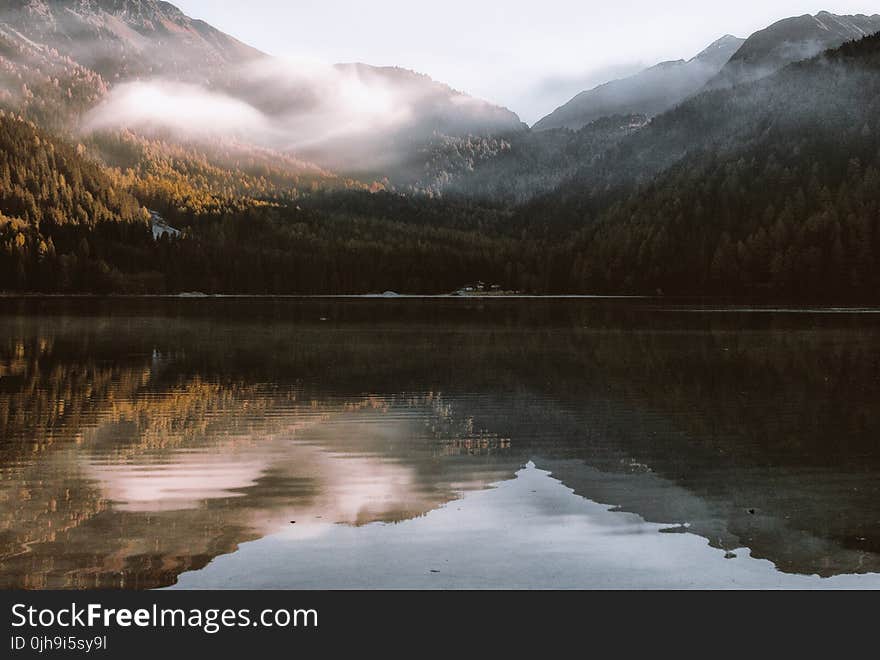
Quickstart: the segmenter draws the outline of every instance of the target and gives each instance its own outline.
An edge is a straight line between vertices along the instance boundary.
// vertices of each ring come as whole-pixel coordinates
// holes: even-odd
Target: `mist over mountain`
[[[170,134],[177,139],[207,142],[232,137],[239,141],[292,154],[342,172],[367,176],[378,175],[407,157],[436,135],[489,135],[525,129],[516,114],[454,90],[423,75],[397,68],[379,68],[361,64],[331,66],[313,62],[265,59],[227,69],[222,78],[207,86],[160,78],[127,82],[113,87],[102,102],[85,115],[83,127],[88,131],[132,129],[149,136]]]
[[[577,130],[597,119],[608,116],[642,114],[650,117],[667,110],[699,90],[718,73],[745,41],[727,34],[690,60],[681,60],[660,63],[633,76],[601,85],[591,90],[583,92],[534,125],[534,129],[566,128]]]
[[[51,61],[60,61],[62,67],[92,73],[88,101],[74,108],[59,94],[54,115],[74,114],[86,131],[133,129],[147,136],[208,142],[233,139],[243,144],[278,150],[348,172],[369,173],[390,166],[436,134],[492,134],[525,128],[514,113],[454,90],[423,75],[393,67],[373,67],[365,64],[335,65],[269,57],[199,20],[191,19],[171,4],[154,0],[13,0],[0,11],[0,48],[6,41],[10,72],[15,79],[24,67],[53,84],[56,78],[46,71]],[[8,95],[12,101],[28,102],[28,93],[19,93],[21,85],[11,79]]]
[[[471,135],[492,136],[522,131],[527,128],[513,112],[456,90],[423,74],[398,67],[377,67],[361,63],[339,64],[329,67],[311,63],[275,60],[268,64],[260,63],[239,71],[229,88],[232,95],[256,108],[271,125],[272,134],[267,136],[268,144],[278,145],[335,170],[368,177],[381,176],[409,159],[413,153],[438,136],[461,137]]]
[[[865,15],[841,16],[824,11],[814,16],[806,15],[784,19],[750,36],[713,79],[708,84],[709,88],[729,87],[766,76],[793,62],[810,58],[825,50],[835,48],[848,41],[860,39],[880,31],[880,15],[869,16]]]

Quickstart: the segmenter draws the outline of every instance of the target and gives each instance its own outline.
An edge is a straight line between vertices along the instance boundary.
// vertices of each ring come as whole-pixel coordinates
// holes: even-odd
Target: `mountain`
[[[394,89],[409,89],[417,100],[415,105],[420,108],[419,121],[423,123],[427,120],[433,129],[441,133],[453,135],[471,133],[479,134],[522,129],[526,127],[514,112],[481,99],[473,97],[421,73],[399,67],[385,66],[381,67],[360,63],[335,65],[338,70],[356,76],[370,86],[385,85]]]
[[[828,49],[835,48],[848,41],[860,39],[880,31],[880,15],[869,16],[865,15],[840,16],[823,11],[814,16],[806,15],[781,20],[751,35],[715,77],[709,83],[709,88],[727,87],[761,78],[778,70],[787,64],[812,57]]]
[[[201,21],[190,18],[170,3],[153,0],[6,0],[0,13],[0,101],[10,108],[40,111],[37,120],[52,127],[93,131],[130,130],[178,143],[196,140],[209,144],[232,138],[243,146],[272,150],[317,162],[324,167],[378,177],[435,135],[498,134],[525,128],[515,113],[455,90],[424,75],[393,67],[375,67],[364,64],[324,66],[272,58]]]
[[[519,223],[530,223],[533,233],[561,232],[570,249],[567,258],[557,257],[559,271],[574,290],[610,293],[646,293],[740,295],[794,299],[868,300],[880,284],[880,104],[880,33],[791,65],[762,80],[700,94],[654,119],[648,126],[617,144],[591,168],[519,212]]]
[[[191,19],[173,5],[157,0],[7,0],[0,14],[0,32],[7,38],[17,38],[56,50],[111,81],[139,76],[160,75],[190,76],[223,66],[263,57],[262,53],[199,20]]]
[[[727,34],[712,44],[692,59],[664,62],[627,78],[610,82],[579,94],[570,101],[536,123],[533,128],[537,130],[560,128],[580,129],[595,120],[606,116],[644,114],[650,117],[669,109],[701,89],[710,79],[718,73],[745,41]]]
[[[621,140],[644,127],[648,121],[644,115],[603,117],[576,131],[557,129],[521,131],[498,137],[486,136],[453,137],[439,136],[418,153],[408,169],[415,178],[395,181],[408,191],[515,206],[554,189],[582,169],[589,167],[605,152]]]
[[[108,77],[75,59],[77,39],[57,27],[53,3],[17,3],[18,22],[0,25],[0,232],[0,287],[21,291],[290,293],[443,292],[477,280],[526,292],[736,295],[768,298],[876,302],[880,281],[880,35],[869,36],[786,66],[763,78],[696,94],[686,91],[722,64],[735,43],[725,39],[689,62],[664,65],[650,71],[684,95],[669,110],[601,117],[580,129],[527,130],[512,113],[408,70],[355,64],[311,67],[253,53],[236,59],[237,46],[221,39],[198,40],[178,15],[181,45],[228,64],[190,67],[145,48],[137,66],[150,74],[135,74],[125,55],[118,66],[102,65]],[[85,39],[125,49],[138,40],[128,33],[121,42],[105,33],[120,15],[153,37],[169,27],[171,9],[159,3],[81,2],[76,14],[87,15]],[[295,154],[366,175],[349,179],[298,160]],[[156,213],[181,233],[154,238],[149,220]]]
[[[359,63],[334,65],[331,72],[322,73],[318,93],[303,90],[302,81],[283,69],[274,68],[268,73],[256,72],[252,66],[231,88],[232,94],[258,109],[273,121],[279,132],[294,144],[292,149],[305,158],[337,171],[368,178],[407,178],[412,157],[440,137],[498,136],[522,132],[528,128],[515,113],[507,109],[468,95],[426,75],[398,67],[380,67]],[[372,95],[380,100],[379,106],[372,109],[359,105],[348,112],[343,100],[337,98],[353,92]],[[301,129],[304,119],[308,122],[307,139],[303,139]],[[355,129],[346,131],[346,124]]]

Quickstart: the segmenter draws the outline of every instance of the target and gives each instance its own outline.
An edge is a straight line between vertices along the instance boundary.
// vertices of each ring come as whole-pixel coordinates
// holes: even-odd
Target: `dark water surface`
[[[879,587],[880,583],[880,315],[870,310],[753,309],[661,303],[649,300],[421,299],[17,299],[0,299],[0,588],[373,587]]]

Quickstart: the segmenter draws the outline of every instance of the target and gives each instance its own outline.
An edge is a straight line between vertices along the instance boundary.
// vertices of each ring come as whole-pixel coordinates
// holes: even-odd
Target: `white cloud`
[[[263,146],[292,151],[317,147],[327,142],[370,134],[398,127],[413,116],[413,106],[420,101],[420,90],[413,86],[392,83],[367,71],[329,66],[314,61],[277,58],[262,61],[242,67],[231,74],[229,88],[224,91],[159,78],[122,84],[114,87],[105,101],[86,116],[83,126],[86,131],[126,128],[147,132],[168,131],[192,139],[238,138]]]
[[[208,138],[218,134],[232,135],[244,133],[251,135],[265,132],[268,128],[265,116],[249,104],[226,95],[209,91],[195,85],[155,80],[155,81],[126,83],[115,87],[109,97],[86,117],[84,128],[89,131],[117,128],[134,128],[142,130],[160,129],[190,136]]]

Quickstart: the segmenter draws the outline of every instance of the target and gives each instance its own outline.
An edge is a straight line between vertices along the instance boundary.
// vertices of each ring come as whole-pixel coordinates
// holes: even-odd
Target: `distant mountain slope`
[[[760,78],[770,74],[790,63],[809,58],[827,49],[835,48],[848,41],[859,39],[880,31],[880,15],[869,15],[839,16],[824,11],[814,16],[806,15],[782,20],[750,36],[730,60],[709,83],[710,88],[728,87]]]
[[[205,23],[187,16],[172,4],[155,0],[7,0],[0,8],[0,102],[15,110],[40,111],[34,118],[54,128],[72,128],[84,115],[87,130],[134,130],[152,137],[184,142],[196,139],[211,143],[231,137],[240,144],[292,154],[341,171],[382,178],[386,170],[438,135],[499,134],[526,128],[513,112],[470,96],[420,74],[398,68],[352,64],[325,66],[272,58]],[[69,78],[87,78],[87,89],[74,89],[68,96]]]
[[[690,60],[664,62],[628,78],[610,82],[588,91],[583,92],[534,125],[535,130],[559,128],[579,129],[597,119],[608,116],[642,114],[650,117],[667,110],[699,90],[714,76],[718,73],[745,41],[727,34]]]
[[[417,98],[422,123],[427,118],[433,129],[446,134],[487,133],[524,129],[525,125],[514,112],[508,109],[469,95],[433,79],[428,75],[399,67],[376,66],[360,63],[350,64],[336,64],[337,69],[357,75],[368,84],[374,79],[392,87],[411,88]]]
[[[414,178],[397,180],[403,189],[450,197],[464,198],[497,204],[518,205],[551,190],[583,168],[588,167],[614,144],[645,126],[647,119],[644,115],[604,117],[577,131],[562,129],[522,131],[499,137],[438,137],[417,154],[409,169]]]
[[[571,242],[571,265],[576,289],[608,292],[753,294],[811,298],[826,296],[872,298],[880,283],[880,108],[880,35],[874,35],[805,61],[795,63],[760,81],[701,94],[664,114],[608,152],[597,165],[520,212],[522,217],[535,224],[533,230],[547,231],[550,224],[582,227],[580,236]]]
[[[304,92],[298,75],[290,76],[282,69],[274,67],[265,75],[261,72],[252,77],[253,66],[229,88],[235,96],[256,107],[272,119],[289,139],[306,143],[293,149],[303,157],[335,170],[368,177],[391,175],[426,145],[441,137],[496,136],[525,131],[527,127],[514,112],[481,99],[470,96],[426,75],[398,67],[379,67],[361,63],[335,64],[331,83],[345,90],[351,89],[374,95],[384,103],[366,123],[364,130],[346,131],[345,127],[364,120],[364,109],[360,107],[328,124],[326,118],[333,118],[342,106],[332,99],[337,90],[328,90],[324,79],[318,82],[326,95]],[[301,138],[301,131],[288,127],[290,123],[300,125],[305,115],[312,125],[307,140]]]
[[[24,114],[44,127],[57,131],[71,130],[75,125],[75,119],[93,107],[103,98],[109,88],[106,82],[97,72],[80,65],[70,58],[62,55],[56,50],[34,44],[6,25],[0,25],[0,107],[11,109]]]
[[[0,29],[8,36],[15,36],[59,51],[111,81],[136,76],[170,74],[189,76],[212,67],[238,63],[265,56],[260,52],[201,21],[191,19],[173,5],[156,0],[10,0],[0,12]]]

